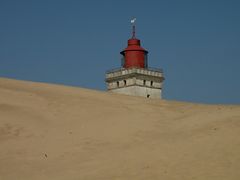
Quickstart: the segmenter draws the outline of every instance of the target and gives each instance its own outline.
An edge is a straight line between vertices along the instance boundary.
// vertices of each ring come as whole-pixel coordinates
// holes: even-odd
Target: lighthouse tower
[[[141,47],[141,43],[139,39],[136,38],[135,33],[135,25],[136,17],[131,21],[132,25],[132,37],[128,41],[128,46],[122,51],[120,53],[122,57],[121,62],[121,67],[116,69],[110,70],[106,72],[106,78],[107,90],[111,92],[129,95],[137,96],[141,96],[149,98],[162,98],[161,93],[162,95],[162,84],[164,80],[163,73],[162,69],[148,67],[148,51]]]

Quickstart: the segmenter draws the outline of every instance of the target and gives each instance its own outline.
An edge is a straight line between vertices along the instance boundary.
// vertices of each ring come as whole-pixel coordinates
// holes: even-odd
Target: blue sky
[[[120,56],[119,52],[125,48],[131,33],[130,18],[137,16],[137,36],[142,42],[142,46],[149,51],[149,66],[163,68],[166,79],[164,84],[163,95],[165,99],[207,103],[217,103],[240,104],[240,1],[228,0],[145,0],[55,0],[21,0],[0,0],[0,77],[6,77],[18,79],[63,84],[101,90],[105,90],[105,71],[120,66]]]

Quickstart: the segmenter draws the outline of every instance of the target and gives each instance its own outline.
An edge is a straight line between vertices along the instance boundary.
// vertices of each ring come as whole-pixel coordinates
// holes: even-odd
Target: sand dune
[[[137,180],[240,180],[240,106],[220,105],[206,105],[150,99],[113,94],[78,88],[13,80],[0,78],[0,180],[38,180],[42,179],[59,180]]]

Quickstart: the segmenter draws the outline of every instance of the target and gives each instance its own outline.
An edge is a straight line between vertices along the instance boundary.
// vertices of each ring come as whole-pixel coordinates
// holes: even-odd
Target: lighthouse
[[[120,52],[121,56],[121,67],[119,68],[113,69],[106,72],[106,79],[105,79],[107,86],[107,90],[110,92],[123,94],[135,96],[140,96],[150,98],[162,98],[162,86],[164,79],[163,73],[162,69],[148,67],[148,51],[141,46],[141,41],[136,38],[136,27],[135,23],[136,19],[135,17],[131,22],[132,26],[132,37],[128,41],[126,48]]]

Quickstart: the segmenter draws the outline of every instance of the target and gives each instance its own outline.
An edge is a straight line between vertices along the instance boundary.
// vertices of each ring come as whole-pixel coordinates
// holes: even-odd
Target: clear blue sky
[[[143,47],[149,51],[149,66],[163,68],[166,79],[164,85],[163,95],[165,99],[179,100],[206,103],[217,103],[240,104],[240,0],[226,0],[123,0],[20,0],[0,0],[0,76],[19,79],[64,84],[101,90],[105,90],[104,78],[106,70],[120,66],[120,51],[127,46],[127,40],[130,36],[130,20],[133,16],[137,16],[137,37],[141,39]]]

